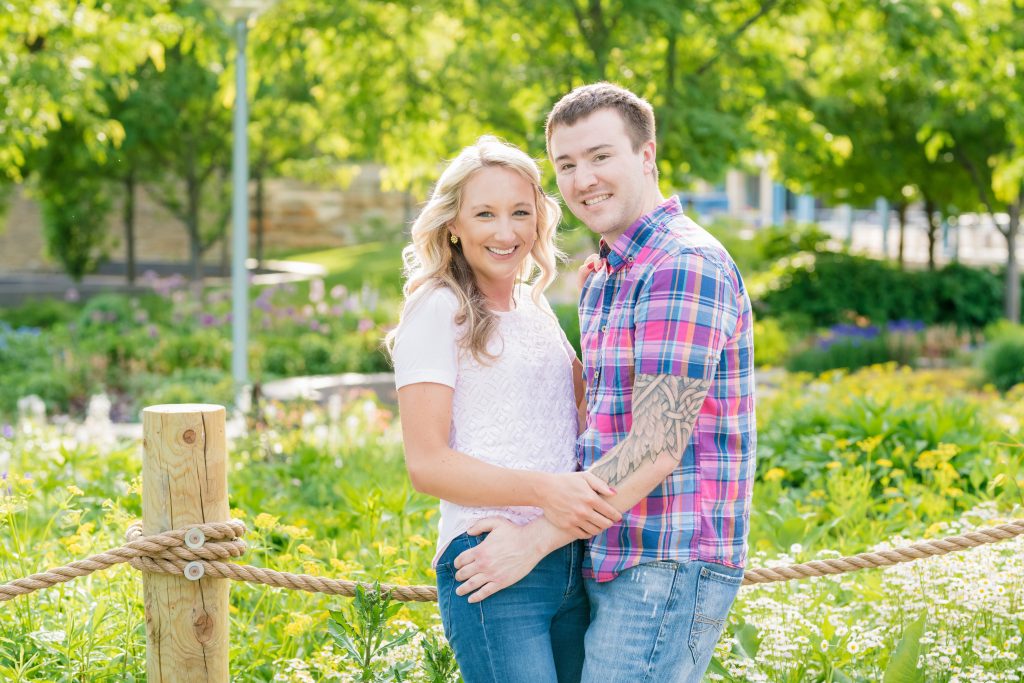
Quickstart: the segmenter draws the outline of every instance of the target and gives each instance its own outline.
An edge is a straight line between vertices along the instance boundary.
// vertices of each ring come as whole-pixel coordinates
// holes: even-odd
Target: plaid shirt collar
[[[662,225],[673,217],[684,214],[678,197],[674,195],[658,206],[651,212],[640,217],[609,247],[602,237],[600,244],[600,256],[607,264],[609,273],[616,272],[628,263],[632,263],[647,243],[656,226]]]

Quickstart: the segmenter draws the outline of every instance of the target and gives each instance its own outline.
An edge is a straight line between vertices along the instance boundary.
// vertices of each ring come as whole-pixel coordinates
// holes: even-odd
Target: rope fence
[[[238,519],[223,523],[211,523],[144,536],[141,524],[133,524],[126,534],[127,542],[118,548],[59,567],[0,585],[0,602],[50,587],[124,562],[141,571],[182,576],[195,581],[203,577],[222,578],[294,590],[352,597],[358,585],[373,591],[374,584],[277,571],[248,565],[234,564],[223,560],[239,557],[246,551],[244,523]],[[747,586],[849,573],[867,569],[880,568],[961,551],[1014,538],[1024,533],[1024,519],[1017,519],[1005,524],[964,534],[914,543],[907,546],[837,558],[770,568],[751,568],[744,573],[743,585]],[[436,587],[381,584],[380,589],[400,601],[432,602],[437,600]]]

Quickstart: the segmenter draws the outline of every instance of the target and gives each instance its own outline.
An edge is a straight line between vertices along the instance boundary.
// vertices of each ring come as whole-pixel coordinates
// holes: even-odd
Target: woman
[[[428,202],[412,228],[412,243],[404,251],[407,281],[401,322],[391,338],[408,472],[416,489],[442,499],[438,547],[434,560],[442,621],[466,683],[578,682],[583,662],[583,636],[589,621],[589,606],[582,587],[580,542],[571,543],[548,556],[526,578],[483,603],[471,604],[456,592],[454,558],[483,539],[466,533],[476,521],[497,516],[522,525],[541,515],[578,538],[590,537],[621,517],[601,496],[613,493],[599,478],[576,470],[577,405],[583,394],[581,366],[542,293],[555,276],[554,233],[561,215],[558,203],[542,192],[537,164],[519,149],[486,135],[458,155],[443,173]],[[532,286],[522,284],[536,269],[540,272]]]

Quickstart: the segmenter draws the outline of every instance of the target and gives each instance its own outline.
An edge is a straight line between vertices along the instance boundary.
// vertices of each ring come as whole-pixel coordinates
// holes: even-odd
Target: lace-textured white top
[[[567,472],[576,469],[575,442],[577,434],[577,415],[574,403],[572,365],[575,353],[543,298],[541,307],[534,303],[528,287],[521,290],[515,310],[498,313],[498,327],[487,348],[497,359],[483,365],[457,343],[464,330],[454,322],[459,302],[448,288],[425,286],[409,298],[393,351],[397,388],[420,382],[440,383],[454,388],[449,447],[491,464],[508,468],[550,472]],[[452,540],[482,518],[498,516],[523,525],[543,514],[538,507],[466,507],[441,499],[438,544],[434,564]]]

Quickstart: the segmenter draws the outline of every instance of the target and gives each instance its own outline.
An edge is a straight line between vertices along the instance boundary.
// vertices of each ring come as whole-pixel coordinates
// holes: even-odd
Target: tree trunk
[[[935,218],[936,209],[934,203],[927,195],[925,198],[925,208],[927,229],[928,249],[928,269],[934,271],[936,267],[935,256],[935,249],[937,238],[938,227]]]
[[[201,298],[203,284],[202,261],[203,248],[200,230],[200,187],[197,179],[193,176],[186,179],[187,202],[186,226],[189,236],[189,244],[191,279],[192,288],[198,302]]]
[[[1006,275],[1005,312],[1007,319],[1014,323],[1019,323],[1021,319],[1021,286],[1020,271],[1016,253],[1017,241],[1019,234],[1020,218],[1024,196],[1019,195],[1017,199],[1009,208],[1009,222],[1008,229],[1005,235],[1007,241],[1008,251]]]
[[[257,263],[256,266],[257,270],[263,269],[263,259],[265,224],[264,201],[264,180],[262,171],[256,170],[254,174],[255,188],[255,204],[256,236],[255,255]]]
[[[136,183],[134,169],[128,173],[124,180],[125,197],[124,202],[123,221],[125,233],[126,255],[126,279],[129,286],[134,286],[136,275],[135,236],[134,229],[135,207],[135,197]]]
[[[899,227],[898,256],[898,264],[901,269],[904,267],[905,239],[906,217],[907,207],[907,203],[900,203],[896,205]]]

